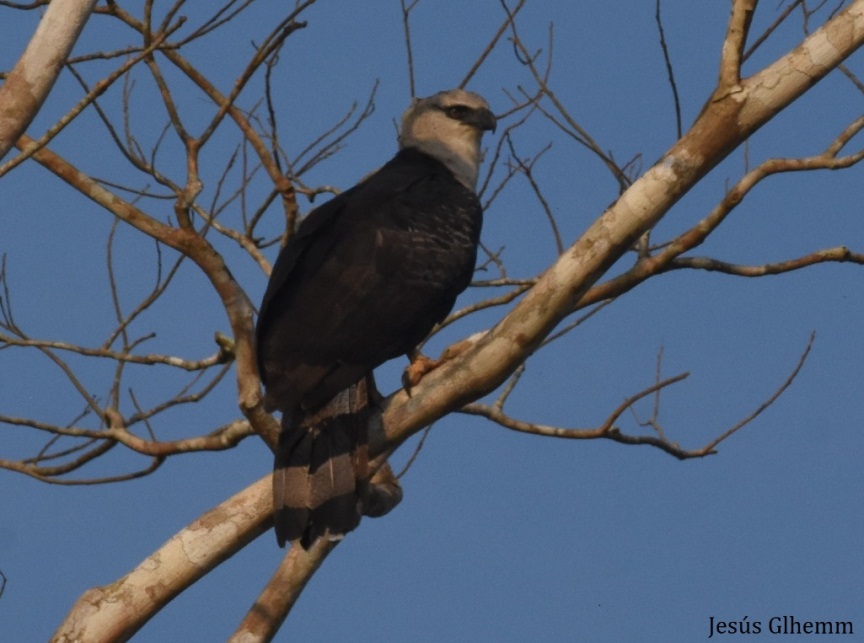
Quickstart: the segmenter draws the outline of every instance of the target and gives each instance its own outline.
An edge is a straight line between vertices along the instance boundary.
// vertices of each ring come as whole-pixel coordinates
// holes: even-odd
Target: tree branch
[[[308,582],[330,553],[342,541],[331,541],[320,538],[308,551],[303,549],[296,543],[291,547],[275,572],[232,636],[228,639],[229,643],[249,643],[270,641],[275,635]]]
[[[758,0],[733,0],[732,13],[728,24],[726,37],[723,44],[720,64],[719,79],[717,91],[720,94],[725,94],[734,90],[738,85],[741,79],[741,67],[744,48],[752,19]]]
[[[54,84],[68,56],[79,36],[97,0],[63,0],[52,2],[48,7],[24,53],[0,88],[0,160],[4,157],[32,121]]]
[[[175,596],[243,548],[271,527],[272,497],[270,476],[268,475],[206,513],[174,536],[127,575],[112,584],[87,590],[77,601],[51,640],[58,643],[65,641],[126,641]]]

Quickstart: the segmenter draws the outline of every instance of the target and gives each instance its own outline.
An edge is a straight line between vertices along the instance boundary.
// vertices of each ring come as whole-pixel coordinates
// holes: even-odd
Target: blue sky
[[[801,374],[777,403],[708,458],[682,462],[648,447],[548,439],[514,433],[464,414],[437,422],[403,484],[405,500],[390,516],[362,522],[315,575],[276,640],[333,641],[700,640],[707,637],[709,619],[762,621],[786,613],[802,620],[850,620],[864,632],[864,552],[862,548],[864,349],[860,265],[823,265],[800,272],[755,280],[685,271],[654,278],[534,357],[506,409],[520,419],[573,427],[597,425],[626,397],[652,384],[658,350],[662,349],[664,376],[690,371],[690,378],[664,392],[660,418],[670,438],[695,449],[757,408],[788,376],[814,330],[817,338]],[[270,470],[270,452],[254,437],[230,452],[176,456],[147,478],[105,486],[54,487],[8,471],[0,471],[0,569],[9,580],[0,602],[0,630],[13,641],[45,641],[83,590],[120,578],[176,531]],[[400,10],[396,0],[367,2],[359,14],[344,3],[321,0],[302,16],[308,26],[288,39],[274,87],[288,153],[299,151],[379,83],[375,112],[337,154],[303,177],[308,184],[348,187],[389,158],[395,148],[393,123],[409,100]],[[579,123],[621,162],[640,154],[645,169],[676,140],[672,100],[653,17],[654,2],[571,3],[531,1],[519,19],[522,38],[546,55],[549,22],[555,33],[551,86]],[[98,345],[114,326],[105,255],[111,217],[30,162],[0,181],[0,241],[17,321],[33,337]],[[755,190],[696,254],[749,264],[775,261],[842,244],[862,252],[862,169],[773,177]],[[283,553],[268,533],[167,606],[134,640],[225,640],[256,597]],[[568,245],[617,196],[617,185],[597,160],[539,117],[513,138],[519,154],[531,156],[553,142],[535,170]],[[422,1],[412,18],[417,90],[422,95],[458,84],[502,19],[499,3]],[[814,155],[864,110],[861,93],[836,72],[753,137],[747,150],[750,166],[772,156]],[[684,126],[690,125],[714,86],[729,3],[663,2],[666,34],[681,97]],[[135,333],[158,332],[145,350],[202,357],[213,351],[212,334],[229,326],[206,281],[190,268]],[[484,243],[503,252],[511,277],[532,277],[555,258],[554,238],[526,182],[516,180],[486,214]],[[51,363],[25,349],[0,351],[0,413],[66,424],[81,411],[81,400]],[[252,45],[273,23],[274,3],[259,3],[217,42],[191,47],[187,55],[228,89]],[[85,113],[51,147],[95,176],[141,186],[143,179],[126,171],[96,118]],[[744,150],[738,150],[679,203],[656,229],[655,241],[683,231],[704,216],[745,169]],[[153,422],[161,440],[201,434],[238,417],[232,373],[209,399]],[[122,227],[116,232],[115,267],[127,311],[153,286],[155,257],[153,243]],[[504,92],[531,80],[506,44],[497,50],[470,84],[501,113],[510,105]],[[134,73],[132,128],[146,150],[166,121],[141,68]],[[1,8],[0,68],[9,70],[36,24],[34,15]],[[189,380],[153,366],[130,371],[128,383],[145,406],[159,401]],[[79,98],[80,90],[67,73],[29,131],[39,134]],[[231,269],[257,302],[267,281],[237,246],[219,242]],[[800,18],[779,30],[744,69],[750,74],[800,41]],[[83,53],[127,42],[105,17],[93,16],[75,52]],[[37,452],[45,437],[1,425],[0,458],[20,458]],[[215,140],[205,160],[205,204],[233,148],[229,136]],[[71,359],[88,389],[102,396],[111,384],[111,364]],[[133,470],[144,461],[118,448],[89,471],[94,476]],[[211,112],[206,99],[177,83],[177,95],[194,128]],[[498,320],[498,310],[465,321],[431,344],[435,349]],[[378,382],[386,392],[395,389],[403,363],[383,366]],[[183,177],[169,137],[159,158],[166,172]],[[774,4],[764,2],[755,19],[756,34],[777,16]],[[283,222],[274,207],[262,227],[272,235]],[[161,220],[172,214],[167,202],[145,206]],[[848,65],[864,78],[864,60],[859,52]],[[102,103],[119,115],[117,88]],[[247,109],[255,100],[254,84],[240,102]],[[413,441],[394,458],[400,464],[411,454]],[[204,2],[185,8],[193,23]],[[636,406],[642,419],[652,412],[648,401]],[[626,415],[621,429],[640,431]]]

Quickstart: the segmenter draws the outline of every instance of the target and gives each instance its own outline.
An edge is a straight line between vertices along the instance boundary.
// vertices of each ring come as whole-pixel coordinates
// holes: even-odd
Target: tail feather
[[[284,547],[286,542],[301,538],[309,522],[310,512],[308,499],[310,495],[308,475],[308,464],[311,460],[313,436],[303,429],[296,428],[290,429],[285,426],[285,416],[283,416],[283,426],[279,439],[279,444],[275,455],[273,483],[274,519],[277,541],[280,547]]]
[[[274,518],[277,541],[282,548],[286,542],[299,539],[303,547],[308,549],[318,537],[338,538],[357,527],[364,509],[368,475],[365,458],[358,458],[356,454],[365,454],[365,420],[352,412],[319,419],[309,426],[305,421],[298,426],[292,423],[292,414],[286,413],[283,417],[283,425],[275,461],[273,482]]]
[[[338,537],[354,529],[359,524],[362,507],[361,499],[358,495],[357,475],[352,458],[355,447],[353,424],[347,416],[336,416],[319,430],[313,441],[311,465],[308,470],[310,519],[308,529],[301,543],[308,548],[318,536]]]

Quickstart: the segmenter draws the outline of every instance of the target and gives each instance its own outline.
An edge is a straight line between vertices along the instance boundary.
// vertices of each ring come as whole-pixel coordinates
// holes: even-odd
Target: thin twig
[[[763,412],[773,404],[789,387],[797,377],[803,367],[815,341],[815,331],[812,331],[806,346],[803,352],[800,356],[793,370],[777,390],[754,411],[705,446],[702,450],[706,453],[713,453],[717,445],[757,418]]]
[[[511,10],[506,10],[507,17],[474,63],[458,86],[460,88],[464,88],[470,81],[496,47],[502,36],[526,3],[526,0],[519,0],[518,4]]]
[[[680,139],[683,133],[682,122],[681,109],[676,80],[665,36],[661,14],[661,0],[656,0],[655,13],[655,20],[658,30],[659,40],[667,72],[667,77],[673,96],[676,120],[676,138]]]
[[[434,425],[434,423],[426,427],[423,431],[419,440],[412,453],[400,471],[395,475],[397,479],[401,479],[413,465],[419,456],[420,452],[425,444],[426,440]]]
[[[406,48],[407,64],[407,68],[409,80],[409,86],[410,98],[413,100],[416,96],[416,89],[414,69],[413,48],[411,40],[410,21],[410,12],[416,7],[420,0],[411,0],[409,3],[404,0],[400,0],[404,37]]]

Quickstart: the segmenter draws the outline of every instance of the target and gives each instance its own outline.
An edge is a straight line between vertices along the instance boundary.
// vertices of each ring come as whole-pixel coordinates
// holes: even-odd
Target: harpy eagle
[[[274,467],[274,520],[278,545],[298,538],[306,549],[321,535],[336,539],[356,527],[364,510],[366,481],[354,453],[358,448],[358,425],[345,418],[325,425],[307,421],[339,394],[371,375],[374,368],[393,358],[412,353],[433,327],[450,312],[458,295],[469,285],[475,264],[482,219],[481,205],[475,191],[481,157],[481,135],[497,123],[485,99],[474,93],[458,89],[415,100],[403,115],[397,154],[384,166],[348,190],[309,213],[277,258],[261,306],[256,330],[259,370],[266,390],[265,407],[282,412],[282,427]]]

